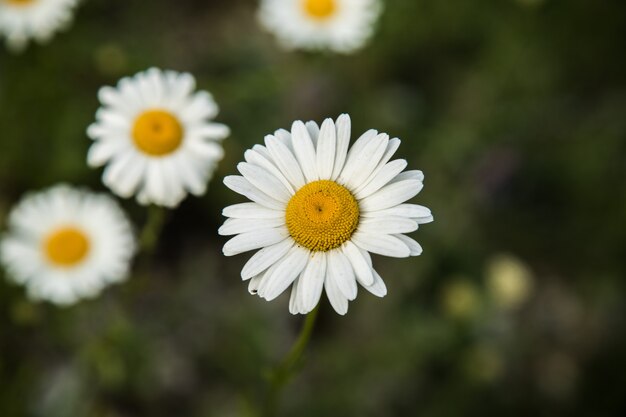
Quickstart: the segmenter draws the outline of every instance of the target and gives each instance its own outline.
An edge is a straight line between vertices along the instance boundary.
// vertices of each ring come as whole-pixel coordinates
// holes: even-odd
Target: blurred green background
[[[286,294],[272,304],[249,295],[238,274],[247,256],[224,258],[220,251],[225,239],[217,236],[222,207],[243,200],[222,185],[221,178],[233,172],[245,149],[296,119],[321,121],[347,111],[353,117],[353,137],[372,127],[403,139],[398,155],[426,173],[426,187],[415,201],[432,208],[436,220],[415,233],[425,250],[422,257],[402,260],[374,258],[390,292],[382,301],[362,290],[346,317],[337,316],[324,299],[320,319],[301,373],[286,390],[281,407],[282,416],[565,416],[614,416],[626,409],[625,261],[626,243],[626,4],[621,0],[387,0],[378,31],[367,48],[352,56],[284,52],[256,23],[254,0],[87,0],[79,7],[73,26],[44,47],[33,46],[17,56],[0,47],[0,223],[4,229],[7,212],[23,193],[63,181],[103,191],[99,171],[87,168],[85,158],[90,142],[84,133],[98,106],[97,89],[152,66],[193,72],[200,88],[213,93],[222,110],[217,120],[231,126],[233,134],[225,143],[226,155],[205,197],[188,199],[168,217],[154,258],[139,256],[129,282],[107,289],[101,297],[65,309],[26,300],[23,289],[6,281],[0,271],[0,417],[253,416],[264,395],[264,372],[286,352],[298,331],[302,319],[288,314]],[[145,221],[146,210],[131,200],[122,202],[139,230]]]

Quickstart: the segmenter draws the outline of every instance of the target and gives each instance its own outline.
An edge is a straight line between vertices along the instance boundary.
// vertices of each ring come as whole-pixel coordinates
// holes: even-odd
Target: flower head
[[[0,259],[14,281],[25,286],[31,298],[48,300],[57,304],[66,305],[74,303],[80,299],[94,297],[108,284],[124,280],[128,273],[130,261],[135,251],[135,242],[131,225],[124,213],[115,201],[105,194],[95,194],[63,185],[59,185],[44,191],[26,196],[12,211],[9,217],[9,230],[0,243]]]
[[[88,153],[88,163],[95,168],[107,164],[102,181],[120,197],[129,197],[135,194],[140,203],[175,207],[185,198],[188,192],[198,196],[203,194],[217,164],[224,154],[220,141],[229,135],[228,126],[210,121],[218,114],[218,107],[210,94],[204,91],[195,92],[195,78],[189,74],[152,68],[133,77],[120,79],[117,88],[103,87],[98,94],[102,105],[96,115],[97,121],[88,128],[88,134],[94,141]]]
[[[73,17],[74,10],[80,0],[0,0],[0,34],[5,35],[8,46],[12,49],[20,50],[26,47],[28,41],[32,38],[41,43],[48,41],[56,31],[69,25]]]
[[[363,47],[372,34],[381,10],[380,0],[262,0],[259,15],[260,22],[278,37],[282,44],[289,49],[321,50],[326,49],[341,53],[350,53]]]
[[[318,303],[324,289],[335,310],[340,314],[347,313],[348,301],[356,299],[357,282],[373,294],[381,297],[386,295],[386,285],[373,267],[369,252],[398,258],[421,255],[422,247],[405,234],[417,230],[419,224],[433,221],[430,210],[422,206],[404,203],[421,191],[424,177],[421,171],[404,171],[408,163],[403,159],[391,160],[401,141],[371,130],[362,135],[349,150],[351,123],[348,115],[341,115],[336,122],[327,118],[320,128],[315,122],[295,122],[290,132],[281,129],[265,138],[265,145],[256,145],[245,153],[246,162],[237,165],[241,175],[225,177],[224,184],[253,201],[226,207],[222,213],[228,218],[218,232],[223,235],[236,235],[225,244],[223,251],[228,256],[259,249],[242,269],[242,279],[250,280],[249,291],[267,300],[273,300],[292,285],[290,310],[293,314],[310,312]]]

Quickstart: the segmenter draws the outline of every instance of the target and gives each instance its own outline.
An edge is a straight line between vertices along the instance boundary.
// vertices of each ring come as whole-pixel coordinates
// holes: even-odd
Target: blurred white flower
[[[275,34],[283,45],[288,49],[322,50],[326,49],[341,53],[351,53],[363,47],[373,33],[382,8],[380,0],[262,0],[259,13],[259,18],[262,25]]]
[[[403,234],[416,231],[419,224],[434,221],[430,210],[426,207],[404,203],[422,191],[424,177],[421,171],[404,171],[408,163],[401,159],[390,161],[400,144],[400,140],[371,130],[362,135],[349,150],[351,123],[349,115],[341,115],[336,122],[327,118],[320,128],[315,122],[294,122],[291,131],[279,130],[265,138],[265,146],[257,145],[245,153],[246,162],[237,165],[242,176],[228,176],[223,181],[229,188],[253,201],[224,208],[223,215],[229,218],[219,230],[220,235],[236,235],[224,245],[223,252],[227,256],[260,249],[242,269],[242,279],[250,280],[249,291],[267,300],[273,300],[293,284],[289,309],[292,314],[307,314],[315,308],[324,289],[334,309],[342,315],[348,311],[348,301],[357,297],[357,282],[374,295],[381,297],[387,293],[385,284],[373,267],[370,253],[400,258],[420,255],[423,249],[416,241]]]
[[[9,48],[16,51],[23,50],[27,45],[30,38],[42,43],[48,41],[59,30],[66,28],[72,21],[75,8],[80,0],[0,0],[0,34],[4,35]]]
[[[230,134],[228,126],[210,121],[218,114],[218,106],[207,91],[194,92],[195,80],[191,74],[160,70],[153,68],[120,80],[116,88],[104,87],[99,90],[99,99],[103,105],[96,114],[97,122],[89,126],[87,133],[95,141],[88,152],[88,164],[93,167],[107,165],[103,175],[103,183],[121,197],[127,198],[135,194],[141,204],[153,204],[175,208],[189,192],[198,196],[203,195],[216,166],[223,156],[223,149],[220,142]]]
[[[127,277],[130,263],[136,247],[131,224],[117,203],[110,197],[104,194],[96,194],[62,185],[58,185],[42,192],[27,195],[11,212],[9,218],[9,230],[0,243],[0,259],[5,266],[12,280],[25,286],[31,299],[48,300],[59,305],[68,305],[76,302],[80,299],[94,297],[108,284],[123,281]]]
[[[516,258],[509,255],[498,255],[491,259],[487,266],[487,275],[486,277],[488,290],[494,300],[498,306],[509,309],[513,309],[521,305],[526,301],[530,294],[533,286],[533,281],[532,274],[526,265]]]

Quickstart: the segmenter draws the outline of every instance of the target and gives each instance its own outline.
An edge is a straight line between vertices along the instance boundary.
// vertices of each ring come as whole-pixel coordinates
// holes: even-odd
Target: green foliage
[[[421,257],[403,260],[373,259],[390,290],[382,301],[362,291],[346,317],[338,317],[324,300],[302,372],[285,391],[280,416],[394,416],[553,415],[610,416],[625,408],[624,261],[626,242],[626,146],[626,3],[615,0],[476,0],[472,1],[388,0],[376,35],[367,48],[352,56],[285,52],[256,24],[253,0],[130,0],[126,1],[90,0],[79,7],[73,26],[44,47],[31,45],[22,55],[0,51],[0,222],[4,227],[7,212],[22,194],[63,181],[104,191],[99,172],[86,167],[87,127],[95,118],[98,88],[152,66],[188,71],[197,77],[199,88],[211,91],[222,109],[217,121],[230,125],[233,135],[225,141],[226,154],[204,198],[189,198],[167,217],[153,256],[137,259],[134,276],[126,283],[109,289],[100,298],[66,309],[28,302],[22,289],[8,282],[0,271],[0,416],[93,417],[150,416],[253,416],[265,393],[264,374],[289,350],[302,320],[288,315],[286,294],[271,304],[250,296],[238,276],[246,257],[225,258],[220,254],[224,240],[216,235],[223,206],[241,201],[221,184],[222,176],[232,174],[244,151],[269,133],[298,119],[319,121],[346,112],[352,114],[354,136],[372,127],[403,139],[398,155],[426,174],[426,187],[417,200],[432,209],[436,220],[415,234],[426,250]],[[490,262],[502,253],[512,253],[531,271],[532,291],[520,306],[503,306],[488,280]],[[122,202],[139,229],[146,220],[146,211],[131,200]]]

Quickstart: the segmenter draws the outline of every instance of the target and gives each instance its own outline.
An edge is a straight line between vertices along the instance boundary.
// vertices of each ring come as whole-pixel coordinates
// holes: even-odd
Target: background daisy
[[[422,191],[424,175],[419,171],[403,171],[408,164],[404,159],[391,160],[401,141],[371,130],[362,135],[349,150],[351,123],[348,115],[341,115],[336,124],[329,118],[319,128],[315,122],[294,122],[290,133],[282,129],[265,138],[265,146],[256,146],[245,153],[246,162],[237,165],[242,176],[229,176],[223,181],[228,187],[254,201],[226,207],[223,214],[229,218],[218,232],[223,235],[237,235],[224,245],[224,254],[228,256],[259,249],[242,270],[242,278],[249,281],[250,292],[271,301],[293,284],[289,308],[292,313],[308,313],[315,308],[324,289],[335,310],[341,315],[347,312],[349,300],[355,300],[357,293],[357,282],[373,294],[381,297],[387,294],[385,284],[373,267],[369,252],[398,258],[421,255],[422,250],[419,244],[404,234],[417,230],[419,224],[433,221],[430,210],[422,206],[403,203]]]
[[[0,33],[4,35],[8,46],[15,51],[25,48],[30,38],[42,43],[48,41],[55,32],[68,26],[73,17],[74,10],[80,0],[0,0]]]
[[[131,78],[123,78],[118,84],[117,88],[103,87],[98,94],[102,105],[96,114],[97,122],[88,127],[88,135],[95,141],[88,152],[88,164],[93,167],[107,165],[103,175],[103,182],[121,197],[129,197],[136,193],[139,203],[175,207],[184,199],[188,192],[198,196],[203,194],[218,162],[223,156],[223,150],[219,141],[229,136],[229,127],[209,121],[218,114],[218,106],[207,91],[194,92],[196,79],[190,74],[152,68]]]
[[[275,34],[283,45],[290,49],[303,49],[312,50],[327,49],[342,53],[349,53],[361,48],[372,35],[381,10],[381,4],[379,0],[262,0],[259,12],[260,22],[269,30]]]
[[[25,286],[30,297],[36,300],[48,300],[59,305],[69,305],[83,298],[95,297],[106,285],[124,280],[128,273],[130,261],[135,251],[135,243],[131,226],[123,211],[113,199],[103,194],[95,194],[63,185],[59,185],[41,192],[27,195],[11,212],[9,218],[9,229],[0,243],[0,259],[8,270],[10,279]]]

